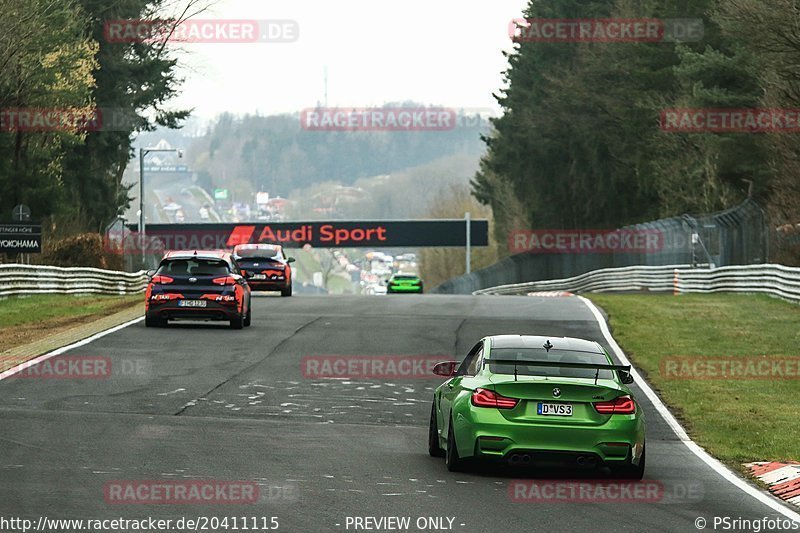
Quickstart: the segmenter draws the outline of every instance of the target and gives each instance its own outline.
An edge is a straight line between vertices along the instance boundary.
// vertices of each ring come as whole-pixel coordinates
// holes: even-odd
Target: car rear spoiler
[[[615,365],[595,363],[556,362],[550,361],[543,361],[523,359],[490,359],[484,359],[484,364],[499,364],[514,365],[514,374],[515,382],[517,379],[517,365],[546,367],[555,368],[569,368],[592,369],[596,370],[595,377],[595,383],[596,385],[600,370],[610,370],[624,373],[630,375],[631,365]],[[627,382],[623,378],[623,383]]]

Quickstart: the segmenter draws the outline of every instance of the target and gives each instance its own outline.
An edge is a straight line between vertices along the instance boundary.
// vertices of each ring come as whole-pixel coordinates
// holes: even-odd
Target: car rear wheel
[[[445,454],[440,445],[438,433],[438,427],[435,412],[435,405],[432,405],[429,429],[428,449],[429,453],[432,457],[443,457]]]
[[[167,320],[166,320],[149,315],[145,315],[145,327],[165,327],[167,324]]]
[[[238,315],[230,320],[230,328],[239,330],[244,328],[244,318],[242,315]]]
[[[248,311],[244,319],[243,324],[245,327],[249,327],[251,324],[251,318],[252,313],[251,302],[248,302]]]
[[[281,296],[283,297],[287,297],[292,296],[292,285],[290,285],[286,288],[281,290]]]
[[[612,474],[619,478],[624,479],[639,480],[643,479],[645,469],[646,447],[643,447],[641,457],[638,465],[633,465],[631,462],[623,466],[612,468]]]
[[[466,465],[465,460],[461,458],[458,453],[456,442],[454,436],[452,419],[449,425],[446,454],[445,457],[447,469],[452,472],[464,471]]]

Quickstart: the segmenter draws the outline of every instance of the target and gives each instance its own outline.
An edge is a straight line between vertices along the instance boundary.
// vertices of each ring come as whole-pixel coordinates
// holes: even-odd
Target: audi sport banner
[[[2,223],[0,226],[0,253],[41,253],[42,245],[42,234],[41,225],[37,224],[21,223]]]
[[[281,244],[286,247],[301,247],[308,244],[314,247],[339,248],[376,247],[462,247],[466,245],[466,221],[459,219],[438,219],[433,220],[383,221],[287,222],[261,223],[155,224],[146,225],[147,241],[155,237],[163,249],[229,249],[238,244],[261,243]],[[488,220],[471,220],[471,246],[488,246]],[[134,224],[128,227],[134,232],[138,227]]]

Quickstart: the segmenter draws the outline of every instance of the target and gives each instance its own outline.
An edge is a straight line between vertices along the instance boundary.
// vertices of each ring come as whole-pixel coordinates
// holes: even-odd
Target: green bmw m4
[[[473,347],[461,363],[450,361],[437,364],[433,373],[450,378],[435,390],[429,429],[429,453],[433,456],[445,456],[448,470],[461,471],[470,461],[478,459],[496,459],[515,466],[547,466],[585,468],[608,467],[616,477],[641,480],[645,467],[645,416],[627,385],[633,382],[629,366],[615,365],[599,343],[575,338],[513,335],[487,336]]]
[[[423,282],[418,275],[412,274],[396,273],[387,281],[387,293],[423,293]]]

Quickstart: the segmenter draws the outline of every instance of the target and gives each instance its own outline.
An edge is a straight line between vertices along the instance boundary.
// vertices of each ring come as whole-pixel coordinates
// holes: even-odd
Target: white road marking
[[[83,346],[105,336],[116,332],[129,326],[144,320],[144,316],[138,318],[95,334],[82,340],[60,348],[27,361],[0,373],[0,380],[7,378],[25,369],[56,356],[60,355],[68,351],[78,347]]]
[[[157,393],[158,396],[166,396],[175,394],[186,391],[186,389],[184,388],[178,388],[178,389],[171,391],[167,392]]]
[[[582,296],[578,296],[593,314],[600,327],[601,332],[621,364],[626,365],[631,365],[631,374],[639,387],[645,394],[659,414],[688,449],[722,477],[741,490],[769,507],[775,511],[796,522],[800,523],[800,514],[786,507],[781,501],[744,480],[730,470],[693,441],[661,400],[633,366],[611,334],[607,324],[599,309],[589,300]]]

